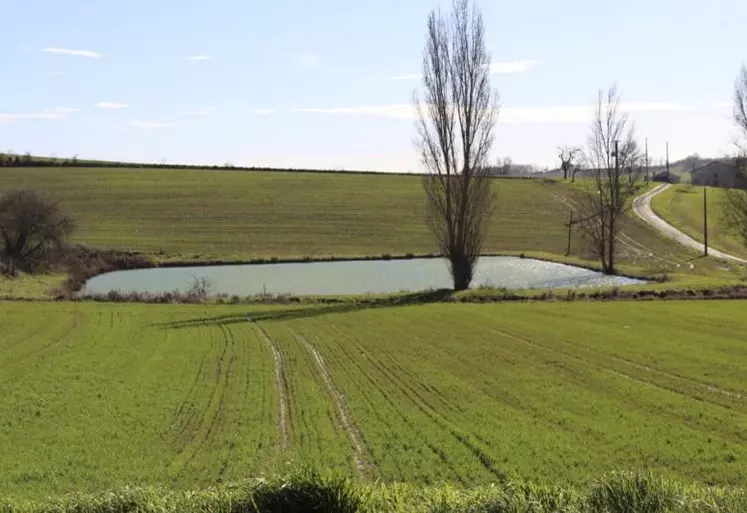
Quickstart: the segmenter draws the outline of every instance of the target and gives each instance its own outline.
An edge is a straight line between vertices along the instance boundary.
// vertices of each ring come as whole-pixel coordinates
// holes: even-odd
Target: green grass
[[[425,200],[419,176],[402,176],[284,172],[79,168],[6,168],[0,170],[0,191],[26,186],[37,187],[61,202],[77,221],[78,229],[73,240],[96,248],[140,251],[159,261],[184,261],[247,260],[257,258],[310,258],[429,254],[437,251],[426,223]],[[567,247],[567,221],[569,210],[578,200],[579,186],[556,181],[504,179],[495,181],[499,199],[484,249],[486,253],[534,254],[557,260],[562,259]],[[722,283],[738,277],[721,263],[697,258],[697,254],[662,236],[636,218],[629,217],[624,220],[619,252],[620,268],[626,272],[642,274],[677,274],[686,281],[702,281],[704,276]],[[574,231],[569,261],[596,265],[578,229]],[[0,278],[0,291],[14,289],[13,296],[42,297],[43,293],[32,282],[9,284]]]
[[[747,396],[744,301],[677,302],[641,302],[471,305],[445,304],[363,309],[352,303],[332,307],[128,305],[85,303],[0,303],[0,485],[6,497],[37,498],[73,491],[92,492],[129,485],[197,488],[307,466],[348,475],[366,482],[402,482],[420,486],[445,482],[468,487],[509,480],[586,485],[603,474],[618,469],[646,469],[692,483],[739,484],[747,479]]]
[[[659,216],[696,240],[704,243],[703,222],[703,187],[694,187],[683,185],[671,187],[652,199],[652,207]],[[709,243],[712,247],[730,254],[747,258],[747,247],[737,234],[730,230],[724,221],[723,210],[724,189],[707,187],[708,204]]]
[[[95,247],[143,251],[160,259],[200,260],[266,257],[377,256],[382,254],[431,253],[437,251],[426,223],[425,200],[419,177],[406,176],[323,174],[316,173],[74,168],[11,168],[0,170],[0,189],[24,186],[37,186],[64,204],[80,225],[75,240]],[[566,184],[555,181],[496,179],[499,200],[485,247],[485,252],[538,251],[561,255],[566,251],[568,206],[578,192]],[[634,220],[626,225],[626,232],[639,245],[675,259],[688,257],[690,253],[651,232]],[[623,259],[645,265],[645,251],[623,250]],[[573,243],[573,255],[587,256],[578,234]]]
[[[49,274],[39,274],[35,275],[21,274],[13,279],[0,277],[0,298],[28,299],[49,297],[51,291],[56,287],[60,285],[65,278],[65,274],[55,273]]]
[[[481,512],[530,513],[733,513],[747,510],[747,491],[743,488],[716,488],[691,485],[645,473],[615,473],[601,477],[588,487],[552,486],[510,482],[470,488],[448,485],[426,487],[403,484],[362,484],[343,479],[326,477],[306,472],[298,472],[287,477],[268,480],[243,481],[201,490],[179,491],[151,487],[118,489],[98,494],[78,494],[39,501],[8,501],[2,510],[8,513],[79,512],[98,513],[137,511],[143,513],[241,512],[248,513],[303,513],[310,512],[341,513],[385,513],[389,512],[418,513]]]

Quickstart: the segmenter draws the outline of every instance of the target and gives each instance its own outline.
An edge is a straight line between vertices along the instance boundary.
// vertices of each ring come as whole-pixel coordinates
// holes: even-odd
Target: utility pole
[[[609,237],[608,244],[608,267],[607,272],[611,273],[614,272],[615,256],[615,216],[620,207],[619,203],[620,187],[619,151],[619,141],[615,139],[614,144],[615,170],[612,196],[612,207],[609,214],[609,226],[608,233]]]
[[[669,144],[667,140],[666,145],[666,172],[667,182],[670,182],[670,172],[669,151]]]
[[[708,256],[708,228],[707,205],[707,186],[703,186],[703,198],[704,204],[703,208],[704,216],[704,256]]]
[[[568,227],[568,236],[567,247],[566,256],[570,256],[571,250],[572,231],[573,223],[573,210],[570,210],[569,220]]]

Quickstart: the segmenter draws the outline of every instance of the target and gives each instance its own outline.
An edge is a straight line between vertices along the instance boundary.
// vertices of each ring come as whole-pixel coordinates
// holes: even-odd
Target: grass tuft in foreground
[[[400,484],[361,484],[345,478],[322,477],[307,471],[288,478],[258,479],[195,491],[178,491],[155,488],[128,488],[91,495],[77,494],[40,501],[0,501],[0,509],[5,513],[119,513],[123,512],[162,513],[220,512],[225,513],[274,513],[327,512],[331,513],[380,512],[446,513],[453,512],[551,513],[730,513],[747,511],[747,490],[740,488],[711,488],[695,485],[687,485],[647,473],[611,473],[584,489],[508,483],[471,488],[460,488],[447,485],[428,487]]]

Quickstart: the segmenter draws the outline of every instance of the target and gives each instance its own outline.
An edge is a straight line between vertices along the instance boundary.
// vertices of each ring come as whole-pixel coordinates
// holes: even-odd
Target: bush
[[[45,198],[34,190],[22,190],[15,192],[7,193],[0,198],[0,232],[3,236],[0,240],[0,261],[11,267],[17,267],[22,271],[32,272],[41,267],[52,264],[55,256],[65,247],[66,239],[73,231],[74,225],[72,219],[64,214],[58,204]]]

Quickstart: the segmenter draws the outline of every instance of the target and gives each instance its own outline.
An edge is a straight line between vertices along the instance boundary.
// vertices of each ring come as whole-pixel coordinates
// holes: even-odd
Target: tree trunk
[[[469,260],[466,255],[454,255],[450,260],[451,272],[453,280],[453,285],[454,291],[462,291],[468,289],[473,277],[473,270]]]
[[[606,274],[615,274],[615,238],[614,234],[616,233],[615,226],[615,220],[613,215],[611,215],[610,219],[608,247],[608,262],[606,272]]]

